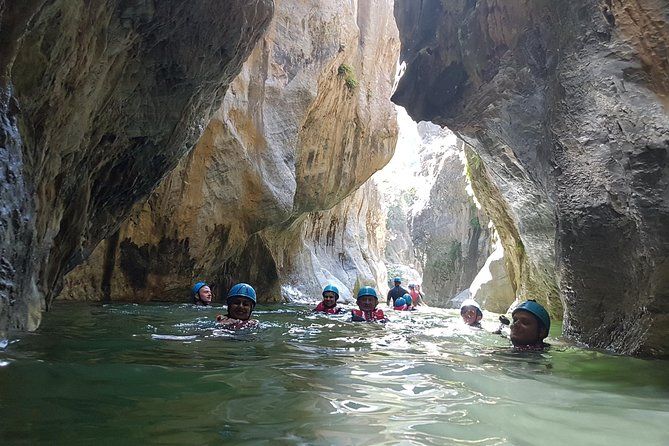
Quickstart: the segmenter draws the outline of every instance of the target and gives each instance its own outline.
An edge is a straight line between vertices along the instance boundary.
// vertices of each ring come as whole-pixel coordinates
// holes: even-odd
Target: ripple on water
[[[56,306],[37,333],[23,335],[0,352],[0,416],[4,421],[3,441],[30,444],[69,444],[81,441],[105,443],[109,438],[122,438],[129,444],[184,444],[435,445],[513,445],[534,444],[535,437],[527,437],[528,430],[540,432],[546,442],[597,445],[662,444],[669,419],[669,372],[666,362],[648,362],[577,349],[555,349],[543,354],[510,354],[508,340],[462,325],[456,312],[432,309],[399,315],[389,311],[389,324],[348,323],[347,317],[313,315],[307,306],[259,306],[254,316],[263,322],[258,330],[233,331],[216,327],[215,318],[225,308],[163,305]]]

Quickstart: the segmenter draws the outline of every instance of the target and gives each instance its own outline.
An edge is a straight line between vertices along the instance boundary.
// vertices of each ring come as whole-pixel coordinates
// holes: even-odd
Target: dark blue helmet
[[[531,299],[524,302],[519,305],[513,310],[512,315],[516,312],[520,310],[524,310],[529,312],[535,316],[539,321],[545,327],[547,331],[550,330],[550,318],[548,313],[543,306],[538,303],[534,300]]]
[[[193,297],[194,298],[202,287],[206,286],[208,285],[204,282],[199,282],[194,285],[193,286],[191,290],[191,297]]]
[[[230,301],[234,297],[244,297],[248,298],[253,302],[253,306],[255,306],[257,301],[256,297],[256,293],[253,287],[248,284],[244,283],[238,283],[232,287],[228,293],[227,298],[228,306]]]

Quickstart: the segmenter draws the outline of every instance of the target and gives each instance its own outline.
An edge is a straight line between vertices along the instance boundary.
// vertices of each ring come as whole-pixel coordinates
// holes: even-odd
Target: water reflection
[[[467,444],[488,445],[583,444],[594,445],[663,444],[669,413],[668,362],[644,361],[570,347],[553,339],[554,348],[544,353],[510,353],[507,339],[462,325],[456,312],[437,310],[391,314],[387,325],[350,323],[345,316],[311,315],[309,308],[296,306],[261,307],[253,314],[262,321],[260,330],[231,331],[217,328],[215,317],[223,308],[195,308],[189,305],[129,305],[94,307],[81,304],[60,304],[50,313],[39,333],[18,335],[0,354],[0,413],[3,444],[77,444],[88,442],[146,444],[387,444],[422,445]]]

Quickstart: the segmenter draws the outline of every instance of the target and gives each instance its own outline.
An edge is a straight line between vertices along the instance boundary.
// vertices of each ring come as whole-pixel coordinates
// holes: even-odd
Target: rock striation
[[[8,328],[33,329],[39,324],[42,309],[61,291],[63,276],[86,258],[101,240],[115,233],[137,202],[144,200],[166,174],[173,169],[199,138],[212,113],[218,109],[229,83],[239,74],[242,64],[266,29],[273,14],[273,1],[140,1],[29,0],[17,2],[0,1],[0,162],[2,166],[0,228],[0,333]]]
[[[258,43],[193,149],[113,236],[104,241],[86,263],[68,276],[63,298],[76,298],[83,289],[88,297],[98,300],[184,300],[193,281],[202,279],[210,282],[219,298],[237,281],[247,281],[257,287],[260,301],[269,302],[297,296],[320,296],[321,287],[332,279],[352,290],[356,283],[386,283],[375,233],[384,229],[374,202],[374,190],[359,187],[391,158],[398,134],[394,106],[389,100],[395,77],[399,45],[391,0],[350,2],[275,0],[275,16],[267,33]]]
[[[669,119],[665,107],[669,87],[667,5],[654,1],[587,0],[574,2],[484,0],[480,1],[396,0],[395,13],[402,41],[402,56],[408,66],[392,100],[405,107],[414,120],[430,120],[451,129],[473,147],[472,156],[480,160],[476,194],[499,231],[506,254],[511,259],[510,278],[520,297],[535,297],[548,305],[553,316],[564,316],[564,333],[581,342],[623,353],[663,356],[669,355],[669,270],[665,270],[669,245],[669,209],[665,199],[668,180]]]
[[[437,306],[448,306],[449,300],[469,286],[478,272],[482,268],[489,253],[490,233],[488,226],[488,218],[478,209],[473,197],[467,191],[468,185],[463,142],[454,138],[452,132],[427,122],[420,122],[418,128],[422,143],[421,146],[423,170],[418,177],[424,182],[430,184],[428,197],[422,204],[419,200],[414,206],[411,221],[411,236],[414,248],[420,258],[423,273],[422,288],[430,295],[429,304]]]

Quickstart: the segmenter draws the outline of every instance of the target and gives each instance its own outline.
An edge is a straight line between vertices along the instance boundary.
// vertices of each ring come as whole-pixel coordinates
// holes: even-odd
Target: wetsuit
[[[395,302],[398,298],[402,297],[406,294],[408,294],[408,291],[403,288],[399,285],[397,285],[389,291],[387,295],[387,301],[390,301],[391,298],[394,306]]]
[[[312,310],[312,312],[321,312],[329,314],[341,314],[345,312],[345,310],[337,306],[328,308],[329,307],[325,307],[324,303],[320,302],[317,306],[317,307]]]

